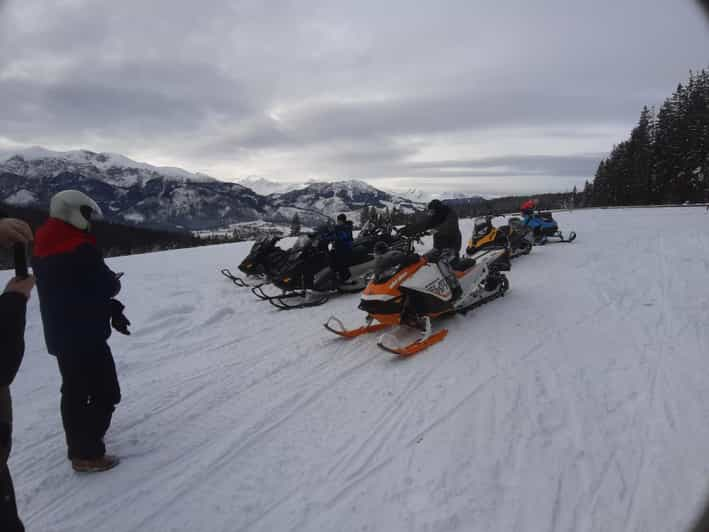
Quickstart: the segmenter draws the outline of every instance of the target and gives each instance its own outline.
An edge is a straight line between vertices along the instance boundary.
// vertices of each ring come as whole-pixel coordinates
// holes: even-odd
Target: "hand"
[[[14,292],[22,294],[28,299],[30,298],[30,294],[35,285],[35,279],[34,275],[30,275],[25,278],[18,278],[16,277],[10,280],[6,286],[4,293]]]
[[[120,333],[126,335],[130,335],[130,330],[129,332],[128,327],[131,323],[125,316],[122,312],[121,314],[112,316],[111,320],[111,324],[114,329]]]
[[[4,218],[0,220],[0,245],[7,247],[15,243],[21,243],[25,244],[33,240],[32,232],[28,224],[24,221],[12,218]]]
[[[111,324],[114,329],[120,333],[126,335],[131,335],[127,327],[131,324],[130,322],[123,313],[124,305],[117,300],[113,299],[111,302]]]

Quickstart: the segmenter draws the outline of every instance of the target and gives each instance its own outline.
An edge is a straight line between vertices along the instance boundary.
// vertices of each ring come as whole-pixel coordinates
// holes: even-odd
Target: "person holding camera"
[[[127,327],[130,323],[123,314],[123,305],[115,299],[121,288],[119,276],[106,265],[90,231],[92,220],[102,217],[101,208],[89,197],[80,191],[68,190],[55,194],[50,201],[50,219],[37,230],[34,248],[33,267],[36,278],[45,338],[49,353],[56,356],[62,379],[61,398],[61,413],[68,450],[67,456],[76,472],[95,472],[109,470],[119,463],[119,458],[107,454],[103,438],[109,427],[114,409],[122,398],[113,356],[107,341],[111,333],[111,326],[123,334],[130,334]]]
[[[24,532],[24,527],[18,515],[13,485],[8,466],[8,460],[11,448],[12,420],[12,406],[9,388],[21,364],[24,354],[24,334],[27,302],[35,283],[34,277],[25,273],[10,280],[0,298],[0,530],[7,532]],[[3,217],[0,221],[0,245],[7,247],[20,244],[23,253],[26,245],[33,239],[30,227],[24,221]]]

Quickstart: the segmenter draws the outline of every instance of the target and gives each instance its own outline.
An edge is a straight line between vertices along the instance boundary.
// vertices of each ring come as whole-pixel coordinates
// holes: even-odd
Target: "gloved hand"
[[[119,301],[115,299],[110,300],[111,308],[111,324],[114,329],[124,335],[130,335],[130,331],[128,329],[130,322],[123,313],[124,305]]]

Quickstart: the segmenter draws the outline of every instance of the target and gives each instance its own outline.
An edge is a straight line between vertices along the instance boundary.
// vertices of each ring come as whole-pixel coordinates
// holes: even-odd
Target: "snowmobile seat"
[[[365,245],[354,245],[351,251],[351,253],[348,261],[348,265],[357,265],[373,260],[373,256],[371,246]]]
[[[454,271],[466,271],[477,263],[474,258],[465,258],[458,258],[451,262],[451,266]]]

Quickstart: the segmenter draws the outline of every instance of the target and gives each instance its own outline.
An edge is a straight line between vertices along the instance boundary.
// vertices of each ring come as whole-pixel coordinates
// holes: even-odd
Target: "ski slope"
[[[29,307],[26,359],[13,387],[15,411],[14,446],[10,462],[22,517],[31,532],[210,531],[466,531],[617,531],[664,532],[685,530],[709,490],[709,215],[698,208],[575,211],[556,215],[562,229],[578,231],[577,242],[543,246],[513,262],[508,295],[468,314],[444,321],[450,332],[445,342],[404,361],[377,349],[373,335],[348,341],[330,335],[321,325],[332,313],[351,326],[363,320],[356,295],[343,296],[315,309],[280,312],[219,275],[220,267],[236,267],[251,245],[244,243],[109,259],[112,269],[125,272],[122,295],[134,335],[111,338],[124,396],[107,437],[107,448],[124,459],[112,472],[84,476],[73,473],[66,458],[59,412],[59,371],[44,347],[36,293]],[[465,241],[470,235],[472,220],[461,221]]]

